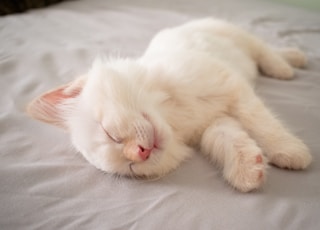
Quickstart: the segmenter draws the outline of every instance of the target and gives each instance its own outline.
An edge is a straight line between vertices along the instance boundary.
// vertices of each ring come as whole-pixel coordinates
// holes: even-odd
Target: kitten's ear
[[[32,118],[54,125],[62,128],[66,128],[64,115],[63,106],[61,106],[66,100],[77,97],[81,92],[85,82],[85,77],[81,77],[65,85],[60,86],[52,90],[46,92],[40,96],[36,98],[29,104],[27,108],[27,112]]]

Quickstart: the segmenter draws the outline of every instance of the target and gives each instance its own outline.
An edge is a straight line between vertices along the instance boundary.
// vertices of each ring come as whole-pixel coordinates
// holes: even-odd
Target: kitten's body
[[[278,78],[288,79],[293,76],[293,71],[289,64],[300,68],[306,63],[303,54],[296,50],[274,51],[261,41],[247,33],[225,22],[211,19],[206,19],[189,23],[179,27],[162,31],[153,40],[143,56],[136,60],[121,60],[97,61],[88,75],[69,84],[41,96],[31,104],[29,111],[35,118],[67,128],[70,132],[74,146],[96,167],[108,172],[137,176],[157,176],[162,175],[177,167],[182,161],[190,156],[192,151],[191,147],[199,147],[203,153],[222,166],[225,179],[232,185],[242,191],[248,191],[260,187],[265,179],[266,158],[277,166],[295,169],[305,168],[311,162],[311,157],[306,146],[298,139],[286,131],[264,106],[251,89],[259,68],[267,75]]]

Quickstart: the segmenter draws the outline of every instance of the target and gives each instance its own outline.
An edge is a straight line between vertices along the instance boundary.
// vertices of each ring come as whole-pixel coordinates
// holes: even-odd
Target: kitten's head
[[[34,118],[64,128],[70,132],[73,144],[91,164],[104,171],[122,175],[141,176],[157,176],[162,175],[175,168],[190,154],[190,150],[177,140],[170,127],[162,116],[159,106],[163,97],[163,92],[154,92],[145,77],[147,73],[136,61],[121,60],[109,62],[96,61],[93,67],[85,77],[81,77],[66,85],[61,86],[42,95],[31,102],[28,108],[28,113]]]

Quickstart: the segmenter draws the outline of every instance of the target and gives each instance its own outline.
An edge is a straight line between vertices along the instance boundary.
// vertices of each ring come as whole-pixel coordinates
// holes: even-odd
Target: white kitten
[[[205,19],[186,24],[179,27],[164,30],[155,36],[144,55],[138,59],[97,60],[87,74],[68,84],[46,93],[33,101],[27,110],[32,117],[65,128],[69,131],[74,145],[91,164],[104,171],[123,175],[140,176],[161,176],[174,169],[184,160],[192,154],[192,147],[198,147],[215,162],[223,168],[223,176],[233,186],[243,192],[258,188],[265,182],[267,160],[280,168],[305,169],[311,161],[311,157],[304,143],[288,132],[269,111],[255,94],[252,88],[253,79],[258,75],[257,68],[268,76],[283,79],[293,78],[293,67],[303,67],[307,61],[302,53],[297,49],[273,50],[260,40],[227,22],[211,19]]]

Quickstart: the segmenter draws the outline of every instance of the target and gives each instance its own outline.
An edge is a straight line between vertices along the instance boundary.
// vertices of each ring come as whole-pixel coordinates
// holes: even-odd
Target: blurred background
[[[25,11],[29,9],[45,7],[59,2],[66,1],[71,1],[69,0],[0,0],[0,15],[5,15],[15,13],[20,13]],[[272,0],[270,1],[276,2],[280,2],[282,3],[305,8],[312,10],[319,10],[320,12],[320,0]],[[267,1],[269,0],[265,0],[263,1]]]

